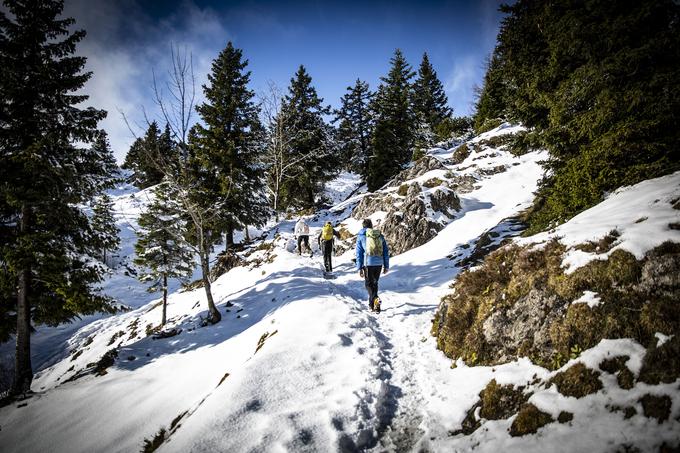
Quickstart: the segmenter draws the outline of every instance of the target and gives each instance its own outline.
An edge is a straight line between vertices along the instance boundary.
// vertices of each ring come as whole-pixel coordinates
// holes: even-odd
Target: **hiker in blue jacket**
[[[381,269],[385,275],[389,269],[389,252],[388,247],[383,235],[377,229],[373,229],[372,221],[369,219],[365,219],[362,224],[363,228],[358,233],[356,248],[356,266],[359,271],[359,275],[365,279],[365,285],[368,292],[368,305],[371,310],[380,313],[381,302],[378,296],[378,283]]]

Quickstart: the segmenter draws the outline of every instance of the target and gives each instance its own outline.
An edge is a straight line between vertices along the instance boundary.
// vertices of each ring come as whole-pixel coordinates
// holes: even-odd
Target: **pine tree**
[[[487,77],[502,96],[492,95],[490,101],[500,97],[506,118],[522,123],[533,131],[531,140],[550,150],[549,171],[539,190],[539,204],[529,218],[531,232],[565,220],[600,201],[603,195],[619,187],[678,170],[679,164],[677,113],[680,109],[680,91],[677,87],[680,74],[680,5],[670,0],[653,0],[644,2],[624,1],[615,7],[597,0],[549,2],[521,0],[501,9],[509,15],[502,22],[497,44]],[[491,102],[485,108],[492,112],[498,107]]]
[[[160,170],[162,164],[173,159],[173,147],[168,143],[169,135],[169,130],[166,125],[166,132],[167,136],[162,136],[157,123],[153,121],[149,125],[144,137],[137,138],[132,145],[121,168],[132,170],[133,174],[130,181],[138,187],[143,189],[158,184],[162,180],[164,175]]]
[[[419,118],[421,124],[420,129],[427,129],[430,131],[435,131],[441,123],[452,115],[452,110],[448,105],[448,99],[445,93],[443,86],[429,60],[427,53],[424,53],[419,69],[417,78],[414,83],[413,90],[413,108],[415,113]],[[431,146],[433,143],[427,143],[426,146]]]
[[[401,170],[411,160],[417,125],[417,119],[412,108],[412,86],[410,81],[414,73],[398,48],[391,60],[391,69],[386,77],[381,78],[382,83],[379,87],[372,106],[374,112],[375,124],[371,140],[373,155],[369,165],[367,182],[369,190],[373,191],[378,189]]]
[[[117,250],[120,245],[119,230],[115,222],[115,218],[113,212],[113,201],[108,194],[104,193],[97,198],[93,207],[92,225],[92,229],[95,236],[96,246],[100,252],[102,262],[106,264],[107,252]]]
[[[139,276],[140,281],[153,283],[148,290],[152,292],[161,291],[163,304],[161,325],[165,325],[167,316],[167,305],[168,279],[186,280],[192,275],[194,266],[194,252],[185,239],[188,234],[188,227],[186,219],[184,219],[182,206],[177,202],[177,195],[168,181],[166,179],[154,188],[154,199],[146,211],[139,216],[139,223],[138,240],[135,246],[136,257],[134,263],[144,269]]]
[[[341,99],[341,108],[334,111],[335,117],[334,122],[339,123],[336,135],[336,142],[340,151],[341,161],[346,163],[346,169],[359,173],[365,181],[368,173],[368,163],[371,155],[370,140],[373,125],[370,109],[372,94],[367,83],[357,79],[353,87],[347,87],[347,92]]]
[[[81,313],[92,313],[99,310],[113,310],[109,299],[99,294],[94,285],[102,279],[104,267],[92,264],[97,244],[90,220],[82,207],[111,185],[113,169],[107,164],[108,160],[96,147],[77,147],[74,143],[91,143],[97,135],[97,122],[106,116],[106,111],[80,107],[88,97],[78,93],[92,73],[83,72],[85,57],[74,56],[76,45],[85,35],[85,31],[70,31],[74,19],[60,19],[64,2],[56,0],[37,1],[6,1],[5,5],[12,18],[0,11],[0,170],[2,210],[3,249],[0,259],[5,267],[6,278],[14,282],[15,292],[9,302],[16,311],[16,350],[13,394],[30,391],[33,376],[30,349],[31,321],[53,325],[69,320]]]
[[[318,97],[316,90],[312,85],[312,80],[305,68],[301,65],[293,78],[288,89],[288,94],[284,97],[281,114],[286,118],[284,122],[284,135],[291,137],[289,160],[299,160],[299,171],[295,176],[284,181],[282,191],[284,204],[288,206],[295,205],[305,208],[314,207],[316,195],[322,191],[322,183],[328,180],[337,171],[338,161],[334,158],[329,126],[325,124],[323,116],[330,114],[330,108],[322,105],[323,99]]]
[[[200,145],[196,157],[202,165],[215,168],[219,194],[224,201],[220,228],[226,233],[226,247],[233,245],[233,234],[235,229],[249,225],[262,226],[268,217],[267,200],[262,188],[264,173],[259,161],[262,148],[262,139],[263,131],[258,117],[259,109],[254,100],[255,93],[248,88],[251,73],[245,70],[249,61],[243,59],[242,51],[235,48],[230,41],[226,47],[213,62],[211,72],[208,76],[208,85],[203,85],[206,101],[196,108],[205,125],[197,125],[195,139]]]

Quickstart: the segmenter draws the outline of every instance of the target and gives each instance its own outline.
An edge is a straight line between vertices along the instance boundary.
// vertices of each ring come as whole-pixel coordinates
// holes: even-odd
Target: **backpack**
[[[333,229],[332,224],[328,223],[323,226],[322,233],[322,239],[326,241],[329,241],[333,239]]]
[[[375,229],[366,229],[366,252],[368,256],[383,256],[383,246],[382,235],[379,230]]]

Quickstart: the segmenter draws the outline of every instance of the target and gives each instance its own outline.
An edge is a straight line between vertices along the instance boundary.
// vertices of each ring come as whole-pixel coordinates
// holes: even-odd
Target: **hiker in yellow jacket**
[[[319,247],[323,252],[324,260],[325,272],[330,273],[332,272],[332,257],[334,241],[334,237],[340,238],[340,234],[334,229],[330,221],[323,226],[318,236],[317,240]]]

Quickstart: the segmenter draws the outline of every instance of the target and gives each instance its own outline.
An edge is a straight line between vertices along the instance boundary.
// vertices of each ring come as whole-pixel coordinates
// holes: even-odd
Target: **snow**
[[[90,321],[62,337],[65,343],[49,347],[54,360],[40,366],[33,385],[34,394],[22,408],[14,404],[0,409],[0,449],[4,452],[47,451],[60,452],[137,451],[162,428],[168,433],[158,452],[211,451],[459,451],[613,451],[625,441],[645,451],[655,450],[664,440],[675,440],[680,429],[677,383],[652,386],[638,384],[630,391],[619,389],[614,376],[602,373],[603,390],[578,400],[559,395],[553,387],[529,384],[555,375],[524,358],[495,367],[469,367],[459,360],[454,364],[441,353],[429,333],[434,312],[461,269],[447,256],[458,253],[489,229],[510,234],[514,228],[504,220],[530,206],[546,154],[538,151],[515,158],[505,151],[490,149],[483,160],[475,153],[451,171],[477,176],[477,189],[460,195],[462,209],[432,241],[392,258],[390,271],[379,280],[383,311],[379,316],[367,311],[364,284],[354,269],[352,249],[334,258],[335,280],[323,280],[321,257],[300,257],[292,252],[294,219],[268,224],[265,239],[274,247],[253,252],[247,265],[233,269],[212,283],[213,295],[223,318],[217,325],[200,327],[207,313],[204,289],[181,292],[174,287],[168,299],[168,328],[182,329],[178,336],[155,340],[146,335],[146,326],[159,324],[159,297],[147,294],[135,279],[115,272],[104,289],[131,307],[131,311]],[[452,435],[491,378],[502,384],[525,385],[532,394],[530,401],[555,416],[563,409],[575,414],[570,424],[551,423],[534,436],[510,437],[507,431],[513,419],[486,422],[472,436]],[[362,222],[347,216],[364,195],[355,177],[345,173],[328,186],[335,205],[310,219],[312,239],[325,221],[339,222],[355,235]],[[645,349],[632,340],[606,340],[564,365],[563,370],[579,361],[596,369],[603,358],[627,354],[630,371],[639,373]],[[144,193],[123,193],[115,195],[117,216],[128,226],[121,254],[129,253],[137,216],[149,197]],[[662,424],[643,416],[638,400],[644,393],[669,394],[674,400],[672,420]],[[597,238],[610,231],[611,215],[590,215],[600,223],[550,233],[562,240]],[[87,373],[88,365],[116,346],[120,355],[102,377]],[[653,219],[644,226],[658,225],[651,212],[669,217],[667,210],[652,203],[647,211],[634,206],[627,209]],[[628,420],[608,408],[614,401],[637,407],[638,414]],[[641,186],[645,194],[657,193],[662,205],[673,196],[667,188]],[[639,244],[629,229],[618,222],[624,244]],[[484,176],[479,169],[504,165],[506,172]],[[487,136],[515,131],[514,126],[502,125]],[[595,293],[584,295],[578,302],[595,303]],[[373,220],[381,220],[387,213],[375,213]],[[628,192],[624,190],[610,196],[609,201]],[[634,193],[635,203],[647,203]],[[534,238],[534,242],[549,240],[549,236]]]
[[[584,291],[582,296],[572,302],[573,304],[580,303],[586,303],[591,309],[597,306],[601,303],[601,299],[597,295],[597,293],[590,291]]]
[[[657,345],[655,346],[659,347],[661,346],[671,339],[674,335],[664,335],[663,333],[657,332],[656,331],[655,336],[657,339]]]
[[[538,244],[545,243],[552,239],[556,239],[569,248],[563,260],[563,264],[570,273],[596,259],[605,260],[615,251],[621,249],[630,252],[638,259],[642,259],[647,252],[667,241],[680,242],[680,229],[671,225],[680,223],[680,211],[672,206],[680,197],[680,171],[669,175],[621,188],[610,194],[603,202],[571,219],[553,230],[522,239],[520,243],[527,244],[534,243]],[[620,235],[611,249],[602,253],[594,252],[590,253],[575,249],[576,245],[601,239],[614,230]]]

